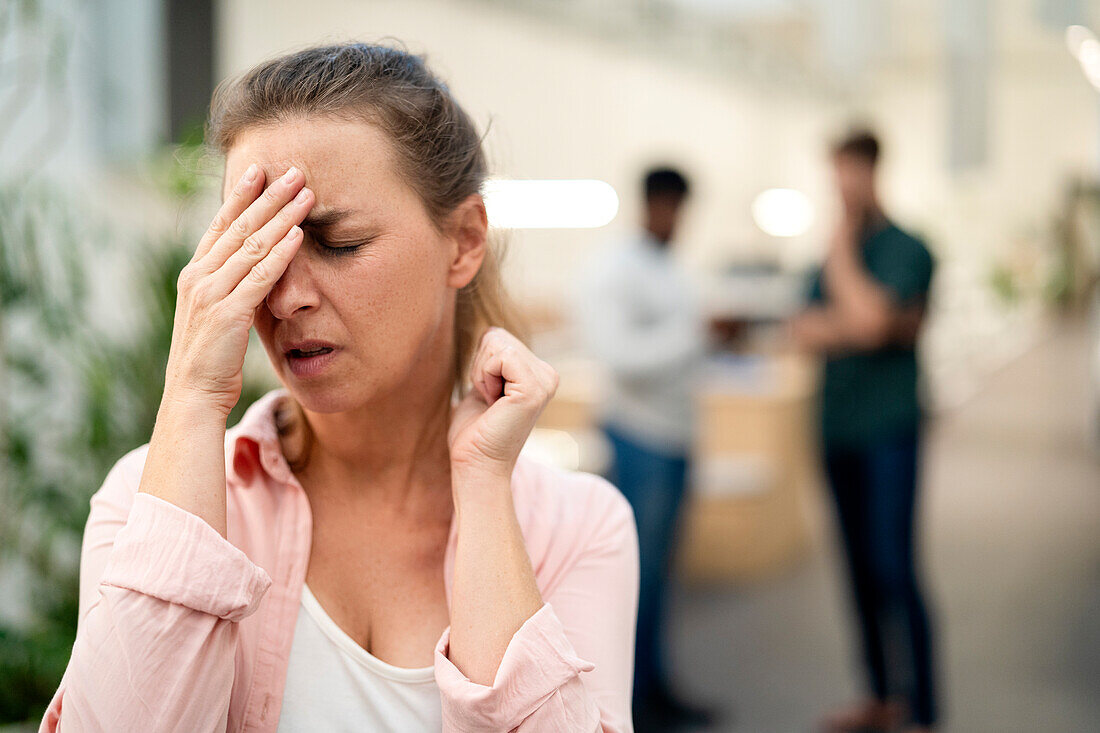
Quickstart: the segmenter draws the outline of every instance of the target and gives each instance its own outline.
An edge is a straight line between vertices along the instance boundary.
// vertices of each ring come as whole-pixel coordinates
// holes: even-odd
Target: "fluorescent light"
[[[1086,77],[1094,87],[1100,88],[1100,41],[1094,38],[1090,38],[1085,40],[1081,45],[1078,58],[1082,69]]]
[[[1065,34],[1066,43],[1069,51],[1075,58],[1080,58],[1080,53],[1082,45],[1085,41],[1091,39],[1095,40],[1095,36],[1089,28],[1077,24],[1067,27]]]
[[[763,191],[754,200],[751,208],[754,221],[761,230],[770,235],[778,237],[794,237],[806,233],[812,224],[814,216],[813,205],[807,196],[802,192],[792,189],[775,188]]]
[[[618,211],[619,200],[614,188],[605,182],[597,180],[517,180],[496,179],[485,182],[483,190],[490,226],[511,229],[572,228],[594,228],[603,226],[613,220]]]
[[[1090,83],[1100,91],[1100,42],[1089,28],[1077,25],[1066,28],[1066,41],[1069,51],[1079,62],[1083,72]]]

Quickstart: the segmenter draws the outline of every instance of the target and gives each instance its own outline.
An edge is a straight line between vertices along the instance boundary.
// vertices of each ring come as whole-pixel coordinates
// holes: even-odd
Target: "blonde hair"
[[[214,91],[205,139],[224,156],[245,129],[259,125],[274,124],[296,117],[324,116],[366,121],[381,128],[394,144],[401,176],[417,192],[436,228],[442,228],[445,217],[470,195],[480,191],[488,172],[480,135],[468,114],[456,101],[445,84],[430,71],[422,57],[397,48],[360,42],[308,48],[263,62],[237,78],[225,81]],[[501,326],[520,336],[521,328],[501,280],[502,243],[491,238],[483,263],[474,279],[457,293],[454,328],[453,389],[464,392],[469,366],[481,335],[490,326]],[[289,463],[296,472],[307,464],[313,438],[301,406],[292,398],[276,416],[280,436],[302,428],[305,449]]]

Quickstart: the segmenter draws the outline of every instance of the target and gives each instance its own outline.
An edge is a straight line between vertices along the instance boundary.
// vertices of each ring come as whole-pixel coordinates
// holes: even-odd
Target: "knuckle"
[[[254,234],[245,238],[242,244],[242,251],[247,255],[251,257],[257,257],[263,254],[264,250],[264,246],[262,240],[258,235]]]
[[[195,272],[192,264],[188,264],[181,269],[177,277],[177,291],[182,291],[190,288],[191,285],[195,279]]]
[[[234,231],[240,234],[247,234],[250,230],[250,223],[246,215],[242,214],[234,220],[232,227]]]
[[[264,283],[268,278],[269,268],[265,262],[261,261],[252,267],[247,276],[255,283]]]
[[[212,220],[209,227],[209,231],[211,234],[218,235],[225,233],[229,225],[224,215],[219,212]]]
[[[262,195],[265,200],[270,203],[274,204],[279,202],[279,195],[274,189],[274,187],[269,187],[264,190]]]

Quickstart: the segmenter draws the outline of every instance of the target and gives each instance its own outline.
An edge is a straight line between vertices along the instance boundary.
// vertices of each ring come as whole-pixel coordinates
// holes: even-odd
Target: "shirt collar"
[[[246,488],[257,484],[258,472],[263,471],[280,483],[289,483],[293,476],[281,449],[276,424],[275,415],[283,400],[290,396],[285,388],[276,388],[265,394],[249,406],[241,420],[227,431],[228,454],[227,471],[228,477]]]

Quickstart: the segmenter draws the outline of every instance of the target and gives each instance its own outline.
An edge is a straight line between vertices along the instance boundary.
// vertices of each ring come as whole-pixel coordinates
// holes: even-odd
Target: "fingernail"
[[[298,174],[298,169],[293,166],[284,174],[283,179],[284,181],[290,183],[296,178]]]
[[[242,182],[247,184],[255,181],[258,170],[258,166],[253,162],[248,168],[242,178]]]
[[[309,188],[304,188],[299,191],[294,200],[294,204],[303,204],[307,201],[309,194]]]

